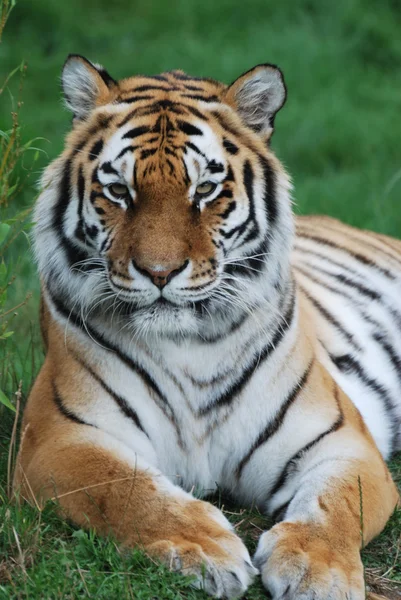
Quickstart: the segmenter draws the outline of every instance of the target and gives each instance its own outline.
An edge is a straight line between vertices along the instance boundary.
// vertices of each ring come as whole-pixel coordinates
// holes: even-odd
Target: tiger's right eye
[[[122,199],[127,198],[130,194],[128,187],[122,184],[116,183],[109,185],[107,189],[108,189],[112,196],[113,196],[117,199]]]
[[[207,181],[197,186],[196,191],[196,195],[199,197],[204,197],[208,196],[216,189],[217,185],[217,184],[211,181]]]

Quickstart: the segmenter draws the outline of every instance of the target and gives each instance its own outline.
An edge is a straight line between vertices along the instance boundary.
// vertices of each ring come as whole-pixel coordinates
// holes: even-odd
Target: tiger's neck
[[[299,325],[297,289],[293,279],[289,278],[287,286],[282,286],[282,291],[244,316],[228,333],[206,340],[201,337],[177,339],[143,337],[134,338],[126,329],[119,327],[111,320],[89,319],[83,324],[67,309],[53,297],[47,300],[53,319],[58,322],[58,338],[66,336],[71,344],[94,364],[101,362],[107,365],[107,353],[111,352],[128,365],[131,361],[156,381],[168,378],[176,382],[178,387],[185,387],[194,404],[205,407],[209,401],[226,402],[239,391],[259,368],[266,368],[266,383],[274,379],[276,374],[284,365],[288,366],[294,356],[298,364],[301,354],[295,349],[305,344],[305,336]],[[310,359],[308,350],[303,358],[305,363]]]

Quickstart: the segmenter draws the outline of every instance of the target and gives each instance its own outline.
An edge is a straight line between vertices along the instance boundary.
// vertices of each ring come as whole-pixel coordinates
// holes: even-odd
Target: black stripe
[[[317,285],[348,300],[353,303],[357,310],[358,305],[355,300],[355,298],[346,292],[333,286],[318,278],[311,274],[308,270],[296,265],[295,270],[300,273],[305,277]],[[316,270],[314,266],[307,265],[308,268],[313,268],[314,272]],[[325,274],[329,274],[321,269],[320,272],[323,272]],[[365,314],[363,313],[364,318],[366,318]]]
[[[306,291],[304,287],[299,284],[299,288],[308,300],[321,314],[329,323],[339,331],[348,342],[352,345],[355,350],[362,351],[361,347],[355,342],[354,337],[350,332],[345,329],[342,325],[326,308],[321,305],[319,301],[314,298]]]
[[[70,201],[71,185],[71,176],[72,160],[81,149],[85,142],[75,148],[72,152],[69,159],[67,159],[64,165],[64,170],[59,189],[58,198],[53,210],[53,215],[52,219],[54,228],[58,234],[62,247],[66,254],[70,267],[76,263],[84,260],[88,257],[88,253],[82,249],[77,247],[64,233],[64,217]]]
[[[94,239],[97,237],[99,231],[97,226],[96,225],[92,225],[88,226],[87,224],[86,229],[86,236],[93,240]]]
[[[166,158],[166,164],[169,166],[170,174],[171,175],[175,174],[175,167],[173,163],[172,163],[170,159]]]
[[[291,502],[293,498],[292,497],[289,501],[279,507],[272,513],[271,517],[274,522],[277,523],[277,522],[285,520],[286,513]]]
[[[339,370],[347,375],[348,374],[355,374],[363,383],[367,387],[377,394],[384,403],[384,405],[389,417],[390,429],[392,433],[391,448],[391,453],[395,449],[398,437],[401,437],[400,422],[400,418],[397,413],[397,409],[392,400],[389,392],[385,389],[383,385],[374,378],[369,376],[363,368],[357,359],[348,354],[337,356],[329,353],[330,358]]]
[[[179,114],[181,114],[182,110],[175,110],[173,109],[177,109],[176,104],[176,103],[171,100],[165,99],[161,100],[156,100],[153,104],[148,107],[150,110],[154,109],[154,108],[158,110],[163,109],[168,109]]]
[[[373,339],[378,343],[386,354],[387,354],[390,361],[400,383],[401,381],[401,358],[397,354],[393,346],[385,339],[385,335],[381,332],[375,332],[373,335]]]
[[[207,160],[207,157],[193,142],[187,141],[185,142],[185,146],[191,149],[198,154],[202,156]]]
[[[131,120],[137,113],[143,115],[145,110],[147,115],[159,112],[161,108],[165,108],[165,106],[161,107],[160,103],[156,102],[146,107],[139,107],[134,109],[119,123],[118,127],[121,127]],[[188,111],[198,118],[206,121],[210,120],[203,114],[194,107],[192,107],[184,103],[175,102],[174,105],[170,102],[169,109],[178,114],[184,114],[184,110]],[[154,100],[154,98],[150,96],[136,96],[123,100],[120,99],[121,102],[133,103],[145,99]]]
[[[220,126],[228,133],[234,136],[234,137],[238,137],[239,133],[226,119],[226,116],[222,113],[218,111],[212,111],[212,113],[213,117],[217,120]]]
[[[222,213],[217,216],[219,216],[223,219],[227,219],[230,214],[236,209],[236,203],[237,202],[233,201],[229,203],[225,211]],[[222,195],[218,196],[221,197],[221,196]]]
[[[88,156],[91,161],[95,160],[99,155],[103,148],[104,144],[102,138],[94,143],[90,151]]]
[[[382,332],[384,325],[376,320],[366,313],[354,297],[340,289],[334,287],[315,277],[306,270],[297,265],[296,270],[316,284],[333,293],[339,295],[343,298],[347,299],[353,306],[360,318],[374,326],[376,330],[372,337],[381,347],[383,351],[387,354],[399,381],[401,384],[401,359],[397,354],[392,345],[386,340],[384,335]]]
[[[224,166],[223,164],[216,161],[217,160],[211,159],[213,160],[208,161],[207,168],[214,173],[220,173],[224,172]]]
[[[149,373],[138,363],[128,356],[117,346],[105,338],[102,334],[95,330],[87,323],[84,324],[80,317],[75,313],[66,308],[61,299],[49,290],[49,294],[56,309],[64,318],[68,320],[94,340],[107,351],[114,352],[124,364],[137,374],[145,385],[152,390],[161,403],[158,404],[175,428],[180,446],[184,448],[184,445],[174,412],[168,400]]]
[[[200,343],[205,344],[209,344],[218,343],[222,339],[233,333],[238,330],[249,317],[249,312],[243,311],[239,316],[237,320],[232,321],[230,325],[228,330],[226,330],[220,334],[213,334],[207,337],[203,337],[199,339]]]
[[[223,140],[223,146],[230,154],[235,155],[239,152],[239,148],[232,142],[229,140],[225,138]]]
[[[252,141],[249,136],[238,130],[235,125],[230,122],[227,118],[227,114],[216,111],[211,111],[212,116],[217,120],[221,128],[227,133],[234,137],[239,144],[240,147],[243,146],[249,149],[252,153],[258,154],[258,149],[253,145]]]
[[[228,231],[220,230],[221,235],[228,240],[236,234],[237,234],[239,239],[246,230],[249,224],[253,223],[252,235],[256,235],[259,229],[255,219],[254,203],[253,182],[254,176],[252,167],[250,161],[246,160],[243,167],[243,184],[249,200],[249,209],[248,216],[244,222]],[[250,240],[246,238],[243,243]]]
[[[328,273],[322,269],[314,267],[313,268],[335,279],[341,283],[357,291],[362,295],[366,296],[373,300],[381,300],[381,294],[373,290],[368,288],[362,284],[356,281],[352,280],[348,277],[342,274]]]
[[[353,251],[348,248],[341,246],[330,240],[320,238],[316,236],[304,233],[305,232],[297,232],[298,237],[310,240],[315,242],[321,245],[330,247],[346,253],[362,264],[380,272],[382,274],[389,279],[394,280],[396,279],[395,275],[388,270],[378,265],[373,261],[361,254]]]
[[[251,252],[257,256],[247,257],[246,255],[242,258],[240,263],[229,264],[225,266],[225,271],[230,274],[236,274],[245,275],[249,277],[257,277],[258,273],[262,275],[265,264],[263,264],[264,257],[268,250],[269,246],[269,236],[268,233],[261,243]]]
[[[244,225],[246,226],[250,223],[252,223],[252,228],[243,241],[243,243],[250,241],[259,235],[260,232],[258,224],[255,218],[254,199],[254,190],[253,186],[254,180],[254,175],[252,167],[250,161],[246,160],[243,169],[243,179],[244,185],[249,201],[249,214],[247,219]],[[241,233],[245,231],[245,226],[243,230]]]
[[[130,130],[123,135],[122,139],[132,139],[136,137],[140,136],[144,134],[149,133],[150,129],[148,126],[140,126]]]
[[[173,158],[178,158],[178,157],[175,151],[176,146],[168,147],[170,146],[165,146],[165,154],[168,155],[175,157]],[[157,141],[155,140],[157,139],[153,140],[151,141]]]
[[[202,136],[203,132],[197,127],[192,124],[185,121],[179,120],[177,120],[177,125],[178,129],[184,133],[189,136]]]
[[[254,179],[253,170],[251,164],[248,159],[246,160],[242,171],[242,175],[244,183],[245,190],[247,194],[249,201],[249,214],[248,221],[254,218],[255,214],[254,206],[253,193],[253,177]]]
[[[78,211],[77,209],[78,220],[75,232],[76,237],[83,242],[85,241],[84,227],[83,212],[83,206],[85,191],[85,178],[84,178],[82,166],[80,166],[78,174]]]
[[[215,102],[220,102],[220,101],[219,97],[215,95],[207,96],[206,96],[187,94],[185,94],[185,93],[181,95],[186,98],[189,98],[193,100],[197,100],[206,102],[210,103]]]
[[[122,149],[119,153],[115,158],[114,160],[118,160],[119,159],[127,153],[129,152],[133,152],[139,148],[140,146],[136,145],[138,146],[133,145],[135,146],[128,146]]]
[[[393,252],[397,251],[387,244],[385,240],[377,237],[372,232],[368,232],[369,238],[367,237],[366,233],[361,230],[356,230],[350,227],[346,227],[346,237],[358,244],[365,247],[367,251],[375,252],[379,252],[385,257],[396,262],[399,268],[401,264],[400,256],[395,256],[384,249],[382,246],[390,247]],[[335,227],[332,222],[326,228],[334,233],[342,233],[342,231]],[[375,240],[378,244],[373,243]]]
[[[214,409],[229,405],[235,397],[239,395],[253,375],[262,365],[265,360],[269,357],[272,352],[276,350],[291,326],[293,320],[295,309],[295,294],[292,294],[290,305],[284,317],[280,320],[273,338],[261,351],[255,355],[248,366],[243,371],[240,375],[223,394],[198,411],[198,416],[205,416]]]
[[[135,95],[137,96],[133,96],[126,98],[118,98],[117,101],[121,103],[134,103],[139,101],[148,100],[154,100],[153,96],[146,95],[140,96],[142,95]],[[126,123],[131,118],[133,117],[127,117],[125,121]]]
[[[226,176],[224,180],[226,182],[235,182],[235,178],[233,170],[231,166],[232,165],[228,165],[228,168]]]
[[[153,156],[157,152],[158,148],[148,148],[150,149],[142,150],[141,155],[141,159],[143,160],[149,157],[149,156]]]
[[[299,394],[301,393],[307,382],[313,366],[314,361],[312,360],[303,374],[301,378],[293,388],[277,412],[274,418],[259,435],[248,452],[241,460],[237,467],[236,472],[237,479],[240,477],[244,468],[252,457],[252,456],[257,449],[268,441],[282,426],[286,415],[290,407],[296,400]]]
[[[101,67],[97,67],[96,69],[99,74],[107,86],[107,87],[111,88],[112,86],[117,85],[117,81],[114,80],[105,69]]]
[[[306,248],[295,243],[294,250],[303,254],[309,255],[316,258],[324,261],[327,263],[339,268],[353,276],[360,277],[362,276],[361,273],[345,264],[336,260],[330,255],[323,254],[315,249]],[[301,236],[297,235],[296,241]]]
[[[106,237],[103,241],[101,245],[100,250],[101,253],[104,252],[105,249],[108,245],[110,241],[110,233],[109,233],[105,235],[107,236]]]
[[[339,414],[336,420],[331,426],[308,443],[294,454],[287,462],[269,494],[271,498],[279,492],[283,486],[285,486],[290,475],[295,473],[298,461],[310,450],[320,442],[324,438],[328,435],[337,431],[341,428],[344,423],[344,414],[339,399],[339,392],[338,387],[335,383],[334,391],[334,395],[339,412]],[[291,499],[275,510],[272,516],[276,518],[278,514],[286,510],[292,499]]]
[[[134,163],[133,172],[133,178],[134,190],[137,190],[138,188],[137,172],[138,168],[137,162]]]
[[[52,386],[53,388],[53,399],[56,406],[61,414],[70,420],[78,424],[92,426],[91,424],[86,422],[80,418],[72,411],[68,408],[65,405],[62,398],[57,389],[54,382]]]
[[[82,367],[89,372],[91,376],[95,379],[108,395],[112,397],[124,415],[130,419],[135,425],[139,429],[150,439],[149,436],[144,429],[136,411],[131,407],[125,399],[114,392],[103,380],[90,366],[74,353],[73,355],[75,360],[77,360]]]
[[[267,159],[261,155],[259,155],[259,160],[263,170],[264,182],[264,194],[263,198],[266,210],[268,222],[272,228],[275,224],[278,217],[278,210],[275,186],[275,176],[274,171]]]
[[[306,263],[306,266],[327,276],[335,279],[346,286],[356,291],[360,294],[376,301],[383,306],[384,309],[390,312],[398,328],[401,329],[401,315],[395,310],[384,302],[382,295],[378,292],[357,281],[351,279],[345,275],[341,274],[332,273],[314,264]],[[295,246],[295,250],[304,253],[312,255],[314,257],[324,260],[329,263],[344,270],[357,278],[363,277],[361,274],[338,262],[319,253]],[[340,292],[345,297],[347,296],[346,292]],[[301,270],[297,265],[295,268]],[[365,314],[363,318],[367,318]]]
[[[185,87],[186,90],[193,91],[203,92],[204,90],[203,88],[198,86],[186,84]]]
[[[106,161],[100,167],[103,172],[107,174],[111,174],[118,175],[118,171],[112,166],[110,161]]]
[[[178,88],[174,88],[169,85],[170,86],[145,85],[141,85],[143,86],[139,86],[132,89],[132,92],[143,92],[156,90],[167,91],[165,92],[172,91],[177,91]]]
[[[209,120],[207,116],[206,115],[202,113],[194,107],[184,104],[180,105],[186,108],[185,109],[198,118],[202,120],[207,121]]]
[[[150,80],[161,81],[169,82],[169,79],[165,76],[160,74],[156,75],[142,75],[142,74],[138,76],[139,78],[144,79]]]
[[[375,241],[379,241],[380,245],[382,245],[391,250],[392,252],[389,252],[383,249],[376,246],[372,243],[369,244],[372,248],[377,249],[387,257],[395,261],[399,264],[401,264],[401,258],[400,251],[393,247],[390,242],[392,238],[390,238],[390,241],[387,239],[383,239],[379,234],[375,234],[380,237],[374,237]],[[398,257],[394,256],[394,253],[398,254]]]
[[[306,263],[307,266],[315,271],[332,278],[349,287],[356,290],[362,295],[366,296],[374,300],[380,300],[381,296],[377,291],[373,290],[341,273],[339,274],[328,271],[317,265]],[[295,246],[294,250],[309,254],[315,257],[344,270],[353,275],[360,278],[363,275],[338,262],[319,253],[308,250]]]
[[[117,124],[117,128],[120,128],[127,124],[134,116],[138,114],[139,110],[142,114],[142,111],[147,107],[139,107],[132,110]],[[142,99],[144,98],[139,98]]]
[[[184,180],[186,185],[189,185],[191,180],[190,179],[187,168],[183,156],[181,160],[184,172]]]

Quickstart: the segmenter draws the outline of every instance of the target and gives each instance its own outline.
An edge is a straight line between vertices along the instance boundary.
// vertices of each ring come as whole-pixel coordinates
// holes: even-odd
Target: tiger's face
[[[50,291],[62,282],[69,295],[75,288],[75,300],[84,312],[116,313],[129,322],[132,331],[167,335],[212,334],[212,330],[234,326],[260,302],[268,302],[286,278],[291,230],[287,177],[269,146],[275,114],[285,101],[285,89],[281,73],[277,68],[267,65],[256,67],[228,87],[209,79],[196,79],[176,71],[153,77],[136,76],[116,82],[101,68],[77,56],[71,56],[64,67],[63,84],[67,103],[74,113],[74,125],[63,154],[49,169],[45,177],[45,188],[37,210],[36,247],[42,274]],[[57,237],[56,254],[49,258],[43,248],[49,221]],[[52,215],[44,214],[44,204],[52,191]],[[69,276],[56,272],[61,269],[68,270]]]

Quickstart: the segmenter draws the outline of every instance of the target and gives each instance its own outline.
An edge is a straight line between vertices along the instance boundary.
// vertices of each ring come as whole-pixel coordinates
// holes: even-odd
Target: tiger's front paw
[[[330,541],[318,535],[316,528],[310,525],[301,523],[281,522],[261,536],[253,562],[260,570],[264,585],[271,594],[274,600],[363,600],[365,596],[363,569],[358,548],[350,549],[346,543],[341,547],[334,548],[330,546]]]
[[[179,571],[186,575],[194,575],[194,586],[203,589],[209,594],[217,598],[225,598],[232,599],[241,597],[251,583],[258,571],[252,564],[248,551],[239,537],[233,532],[233,528],[221,512],[214,507],[204,502],[196,502],[198,508],[193,510],[190,522],[179,531],[169,535],[167,539],[162,539],[147,545],[146,549],[150,554],[164,563],[172,570]]]

